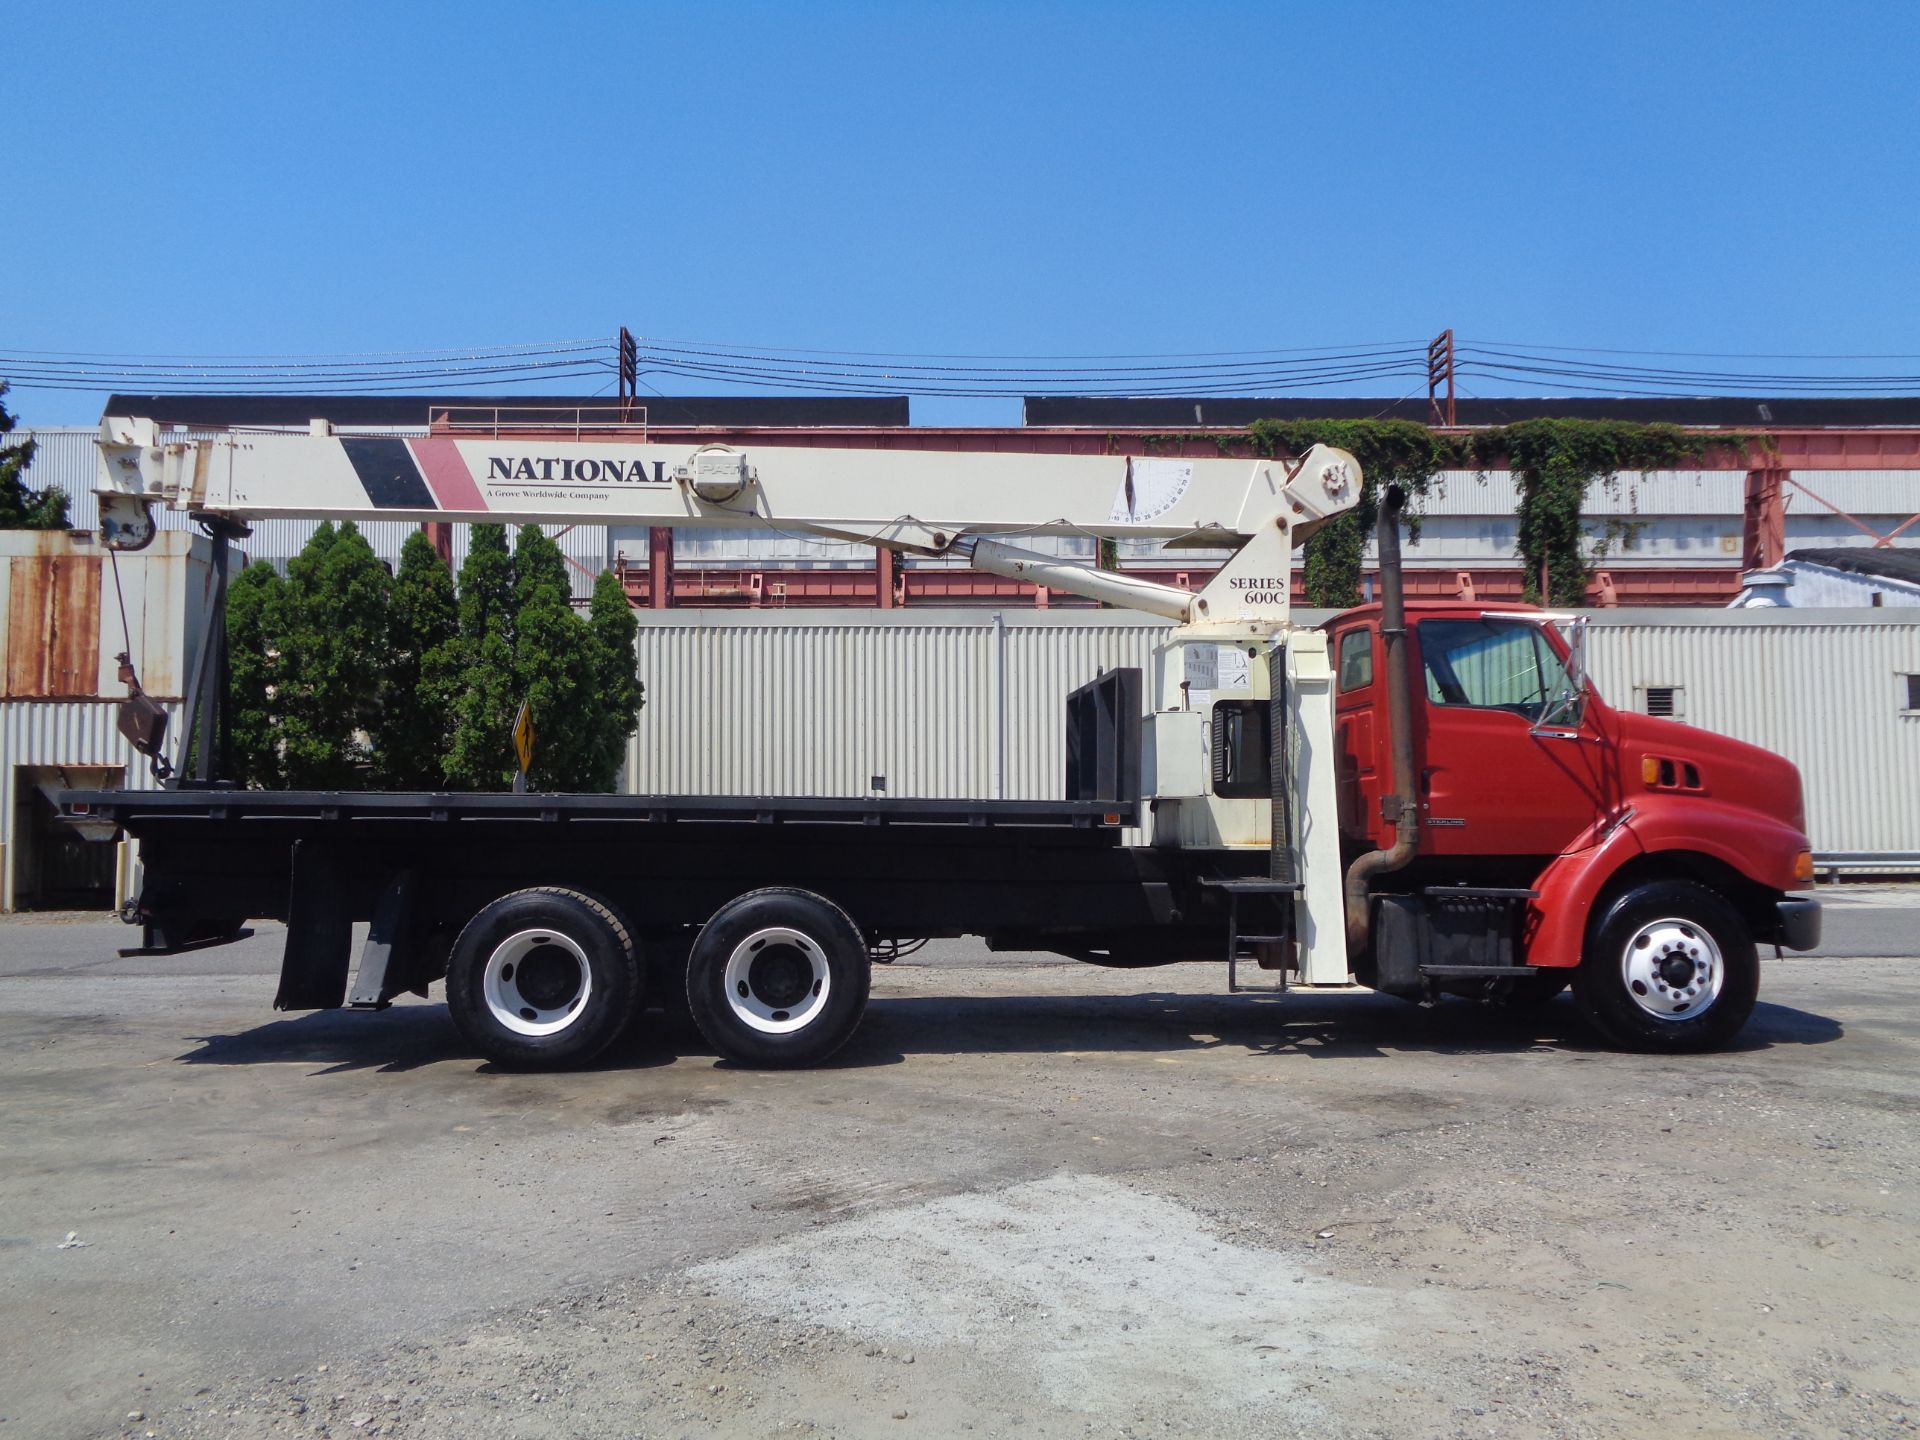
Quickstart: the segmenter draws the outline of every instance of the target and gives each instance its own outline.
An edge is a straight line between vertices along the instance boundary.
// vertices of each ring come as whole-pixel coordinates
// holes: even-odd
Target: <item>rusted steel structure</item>
[[[1784,554],[1788,491],[1804,495],[1886,546],[1920,522],[1920,485],[1911,499],[1915,512],[1884,533],[1827,501],[1796,472],[1920,471],[1920,425],[1888,428],[1757,427],[1743,432],[1765,436],[1765,445],[1711,452],[1697,468],[1744,474],[1746,501],[1739,555],[1712,563],[1597,567],[1587,596],[1591,605],[1725,605],[1739,592],[1743,572],[1777,563]],[[618,571],[634,603],[651,608],[788,608],[965,605],[1073,606],[1090,604],[1024,582],[956,568],[903,565],[879,555],[870,566],[803,569],[776,562],[694,567],[675,566],[670,530],[651,533],[645,565],[622,557]],[[1238,427],[1196,425],[1174,435],[1164,430],[1024,426],[1003,428],[701,429],[700,436],[724,443],[1082,454],[1152,453],[1173,456],[1215,456],[1242,434]],[[1468,567],[1408,568],[1407,593],[1417,598],[1519,600],[1525,581],[1516,563]],[[1200,588],[1216,569],[1213,563],[1129,565],[1128,572],[1184,588]]]

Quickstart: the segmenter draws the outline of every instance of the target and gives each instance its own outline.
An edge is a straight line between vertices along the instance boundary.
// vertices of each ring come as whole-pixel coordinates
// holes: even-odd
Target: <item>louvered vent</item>
[[[1671,686],[1650,686],[1645,689],[1645,701],[1646,713],[1652,716],[1664,718],[1679,718],[1682,713],[1681,697],[1682,693],[1681,687]]]

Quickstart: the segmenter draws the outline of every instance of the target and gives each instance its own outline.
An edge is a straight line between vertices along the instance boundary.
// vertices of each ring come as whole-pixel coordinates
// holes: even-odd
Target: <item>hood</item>
[[[1764,748],[1676,721],[1616,710],[1622,778],[1629,793],[1638,786],[1642,758],[1648,755],[1698,767],[1703,789],[1721,802],[1739,805],[1781,821],[1806,834],[1806,820],[1800,772],[1792,762]]]

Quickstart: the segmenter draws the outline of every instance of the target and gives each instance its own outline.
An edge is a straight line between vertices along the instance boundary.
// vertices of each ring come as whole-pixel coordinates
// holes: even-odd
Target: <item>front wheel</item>
[[[870,985],[869,954],[859,931],[845,912],[824,897],[799,889],[767,888],[747,893],[721,907],[703,928],[690,954],[687,976],[688,1005],[699,1030],[722,1056],[742,1064],[771,1068],[803,1067],[824,1061],[849,1038],[864,1012]]]
[[[1620,1048],[1656,1052],[1706,1051],[1725,1047],[1748,1020],[1757,999],[1759,962],[1750,931],[1737,910],[1717,893],[1687,880],[1654,880],[1627,889],[1610,903],[1590,932],[1587,948],[1574,980],[1575,995],[1588,1020],[1608,1040]]]

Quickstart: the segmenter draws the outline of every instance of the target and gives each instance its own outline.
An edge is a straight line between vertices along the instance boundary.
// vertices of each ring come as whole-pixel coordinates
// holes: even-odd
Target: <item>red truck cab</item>
[[[1423,999],[1442,989],[1517,1001],[1549,997],[1571,982],[1589,1019],[1615,1043],[1650,1049],[1702,1049],[1722,1045],[1747,1020],[1757,992],[1759,943],[1806,950],[1819,942],[1819,902],[1790,892],[1811,885],[1813,874],[1799,773],[1790,762],[1761,748],[1679,723],[1615,709],[1586,682],[1576,629],[1535,608],[1427,600],[1406,605],[1418,843],[1411,863],[1377,879],[1371,953],[1355,957],[1356,972],[1378,988]],[[1339,815],[1348,855],[1391,844],[1394,791],[1379,605],[1344,612],[1326,625],[1334,668]]]

